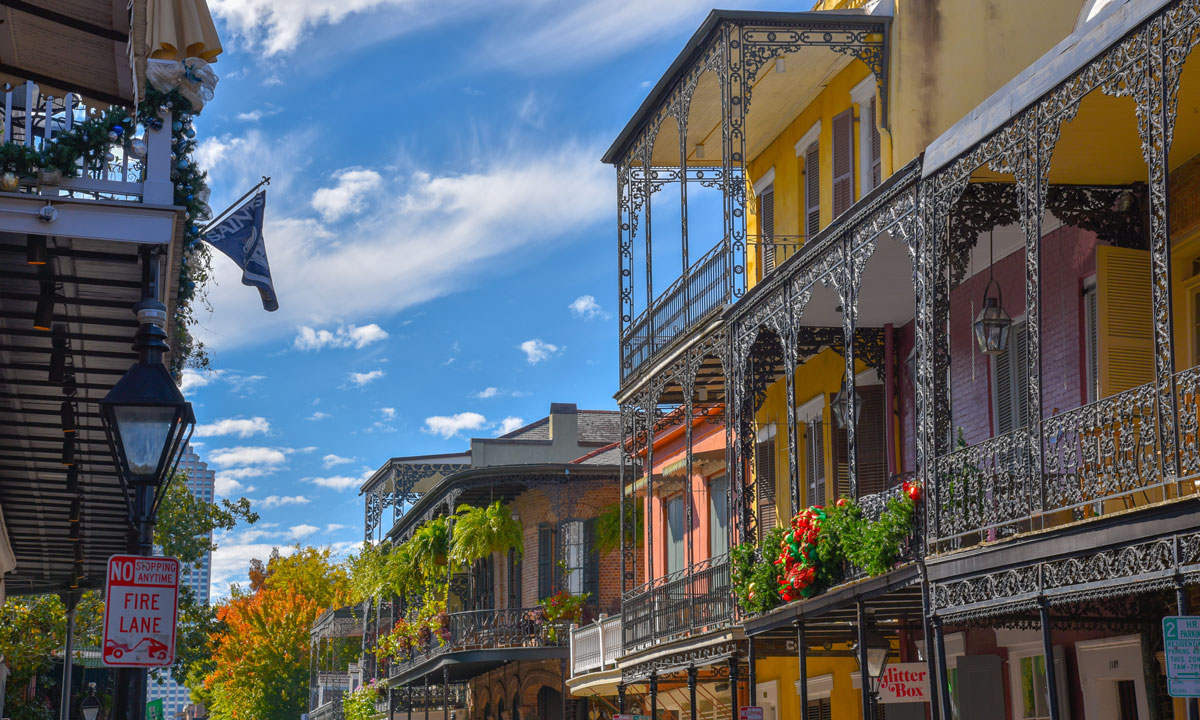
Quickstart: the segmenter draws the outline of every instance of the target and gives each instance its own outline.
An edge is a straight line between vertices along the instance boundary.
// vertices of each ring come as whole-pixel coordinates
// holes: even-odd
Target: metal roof
[[[8,594],[51,592],[70,588],[74,582],[75,542],[71,540],[69,516],[74,495],[67,491],[68,469],[62,462],[64,435],[60,419],[60,405],[66,398],[64,385],[49,380],[53,333],[32,327],[42,282],[51,279],[58,295],[52,321],[64,329],[66,368],[75,378],[78,432],[75,447],[81,496],[82,587],[102,585],[108,556],[126,551],[127,511],[96,404],[137,358],[131,347],[137,324],[131,308],[142,296],[142,272],[136,243],[61,237],[48,237],[49,263],[39,266],[26,264],[27,235],[0,232],[0,507],[18,565],[3,578]],[[176,276],[176,266],[162,271],[164,281]],[[172,255],[178,259],[180,238],[176,236]],[[174,298],[170,289],[159,297]]]

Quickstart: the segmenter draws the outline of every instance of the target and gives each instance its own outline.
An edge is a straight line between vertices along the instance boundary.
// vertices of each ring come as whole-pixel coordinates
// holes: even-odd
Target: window
[[[758,213],[760,232],[760,258],[763,276],[773,270],[777,263],[775,239],[775,195],[773,182],[759,193],[759,202]]]
[[[564,564],[563,571],[564,575],[562,587],[573,595],[579,595],[584,592],[585,574],[585,561],[586,553],[583,521],[573,520],[561,524],[560,533],[562,540],[562,560]]]
[[[755,479],[758,513],[758,520],[761,534],[768,532],[777,526],[776,487],[776,425],[770,424],[760,431],[755,454]]]
[[[848,109],[834,117],[832,129],[833,133],[832,193],[833,209],[833,217],[838,217],[850,208],[854,201],[853,162],[854,145],[853,132],[853,111]]]
[[[685,564],[684,541],[685,528],[684,517],[684,499],[681,495],[670,499],[666,502],[667,520],[667,574],[673,573],[684,569]]]
[[[819,145],[815,141],[806,147],[804,157],[805,205],[805,228],[806,238],[812,238],[820,231],[820,182],[819,159]]]
[[[727,477],[723,475],[714,479],[709,483],[710,509],[710,540],[709,545],[710,557],[718,557],[727,553],[729,549],[728,529],[729,525],[728,499],[727,494],[729,486]]]
[[[508,608],[520,608],[522,604],[521,596],[522,592],[521,583],[522,579],[521,564],[521,555],[518,554],[515,549],[511,548],[508,552],[507,574],[508,580]]]
[[[1048,718],[1050,714],[1048,706],[1048,691],[1046,683],[1046,671],[1044,654],[1020,658],[1019,663],[1020,689],[1020,703],[1018,707],[1018,717],[1028,720],[1033,720],[1037,718]]]
[[[812,700],[808,701],[807,716],[809,720],[831,720],[832,716],[831,707],[831,703],[829,698],[823,698],[816,700]]]
[[[881,183],[881,158],[880,135],[876,119],[877,109],[876,89],[877,85],[876,78],[872,73],[850,91],[852,101],[858,108],[859,119],[857,140],[859,151],[858,165],[859,197],[864,196]]]
[[[882,492],[888,488],[888,477],[887,420],[885,416],[884,387],[879,384],[862,384],[861,382],[856,385],[856,390],[863,401],[861,413],[858,418],[856,438],[857,449],[858,493],[860,497]]]
[[[1048,720],[1050,716],[1046,658],[1041,651],[1041,643],[1031,642],[1008,646],[1011,700],[1014,720]],[[1060,717],[1070,717],[1067,696],[1070,687],[1066,684],[1064,652],[1062,646],[1054,646],[1054,668],[1059,696]]]
[[[554,594],[554,575],[555,567],[553,555],[554,545],[554,531],[548,524],[541,524],[538,529],[538,602]]]
[[[869,131],[871,151],[871,177],[872,181],[871,188],[877,187],[881,182],[881,137],[876,120],[877,100],[873,95],[869,103],[868,114]]]
[[[1083,334],[1085,361],[1085,401],[1089,403],[1099,399],[1098,340],[1098,310],[1096,289],[1094,279],[1085,287],[1083,297],[1084,321],[1084,330]]]
[[[1025,321],[1014,322],[1010,330],[1008,343],[1004,352],[994,357],[994,401],[997,433],[1002,434],[1027,425],[1029,415],[1027,385],[1027,373],[1028,360],[1026,346]]]
[[[825,463],[824,444],[824,428],[822,414],[819,412],[805,423],[805,461],[806,503],[811,506],[824,506],[826,501]]]

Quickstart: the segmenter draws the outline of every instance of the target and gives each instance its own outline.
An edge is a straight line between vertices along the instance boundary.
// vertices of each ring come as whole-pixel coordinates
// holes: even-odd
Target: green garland
[[[778,548],[784,540],[785,528],[776,527],[765,535],[761,549],[754,543],[743,543],[734,547],[730,552],[733,587],[740,606],[748,613],[757,614],[770,610],[781,602],[779,587],[783,574],[782,566],[774,562],[773,549]]]

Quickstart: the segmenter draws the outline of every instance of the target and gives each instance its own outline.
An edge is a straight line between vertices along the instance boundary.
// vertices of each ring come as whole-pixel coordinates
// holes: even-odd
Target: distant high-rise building
[[[186,476],[186,486],[195,497],[210,503],[214,500],[215,475],[189,445],[183,451],[179,464],[179,473]],[[150,681],[147,700],[162,698],[164,702],[164,714],[166,718],[173,718],[183,713],[185,707],[190,701],[190,690],[169,676],[162,685]],[[187,586],[193,591],[197,602],[207,603],[210,599],[211,553],[206,553],[200,560],[183,568],[180,580],[181,586]]]

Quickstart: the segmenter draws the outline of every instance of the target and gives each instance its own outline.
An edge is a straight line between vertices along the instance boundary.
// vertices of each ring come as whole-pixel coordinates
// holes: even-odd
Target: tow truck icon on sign
[[[166,660],[168,646],[148,636],[132,647],[110,640],[106,643],[104,651],[106,660],[118,661],[127,656],[133,661],[139,660],[139,655],[144,655],[153,660]]]

